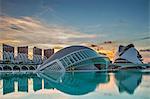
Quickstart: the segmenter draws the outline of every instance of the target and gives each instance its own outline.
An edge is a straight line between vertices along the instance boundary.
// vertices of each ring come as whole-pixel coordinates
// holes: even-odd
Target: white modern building
[[[61,71],[78,70],[92,70],[105,69],[107,68],[110,61],[109,60],[105,55],[99,54],[90,48],[83,46],[71,46],[64,48],[57,52],[44,62],[43,64],[39,65],[38,69],[36,70],[41,71]]]
[[[128,44],[130,45],[124,46],[120,45],[118,50],[116,54],[114,59],[114,63],[129,63],[140,64],[144,63],[142,61],[142,57],[139,53],[137,49],[135,48],[133,44]]]

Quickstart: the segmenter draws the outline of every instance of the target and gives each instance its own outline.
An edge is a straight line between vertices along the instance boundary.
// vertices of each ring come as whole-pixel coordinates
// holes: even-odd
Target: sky
[[[149,4],[150,6],[150,0],[0,0],[0,44],[5,43],[10,44],[16,46],[20,45],[24,45],[37,46],[42,48],[49,47],[62,47],[70,45],[76,45],[80,44],[84,45],[95,44],[104,46],[108,46],[113,48],[121,44],[125,44],[126,45],[133,42],[138,49],[150,49],[150,33],[149,31],[150,27],[149,23],[150,9]],[[112,41],[112,44],[102,44],[106,41]]]

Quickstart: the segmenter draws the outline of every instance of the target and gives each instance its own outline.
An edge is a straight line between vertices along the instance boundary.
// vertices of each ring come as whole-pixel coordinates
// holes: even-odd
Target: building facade
[[[14,62],[14,47],[9,45],[3,44],[3,61],[8,62]]]
[[[42,49],[35,47],[33,49],[33,61],[32,59],[33,63],[37,64],[41,64],[42,62]]]
[[[21,46],[23,47],[18,47],[17,50],[18,54],[17,52],[16,63],[20,63],[27,64],[29,63],[28,54],[28,46]]]
[[[21,46],[23,47],[18,47],[17,50],[18,53],[21,53],[29,55],[28,54],[28,46]]]
[[[44,58],[48,59],[50,57],[54,54],[54,49],[44,49]]]

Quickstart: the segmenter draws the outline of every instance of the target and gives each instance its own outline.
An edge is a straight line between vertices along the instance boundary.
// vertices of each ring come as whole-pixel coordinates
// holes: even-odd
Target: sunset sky
[[[76,45],[80,44],[85,45],[96,44],[110,49],[110,46],[112,50],[121,44],[125,44],[126,45],[133,42],[138,49],[150,49],[150,33],[149,31],[150,27],[149,22],[150,24],[149,15],[150,15],[149,11],[150,7],[149,8],[150,3],[149,0],[0,0],[0,44],[4,43],[9,44],[15,46],[24,46],[22,45],[36,46],[41,48],[62,47],[70,45]],[[112,44],[102,44],[106,41],[112,41]]]

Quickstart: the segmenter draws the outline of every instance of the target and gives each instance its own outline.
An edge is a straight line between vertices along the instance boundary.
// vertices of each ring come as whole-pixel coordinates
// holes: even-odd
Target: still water
[[[150,73],[143,73],[136,71],[119,71],[114,73],[96,72],[79,72],[60,74],[62,73],[54,73],[34,74],[10,74],[4,75],[0,74],[0,99],[150,99]]]

